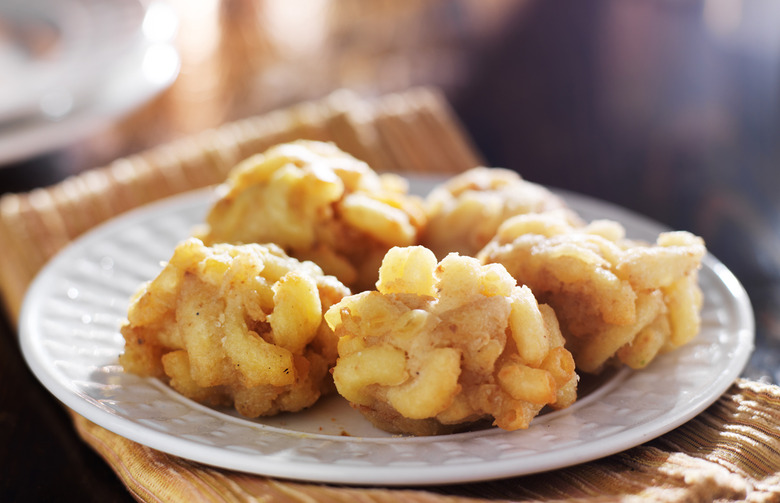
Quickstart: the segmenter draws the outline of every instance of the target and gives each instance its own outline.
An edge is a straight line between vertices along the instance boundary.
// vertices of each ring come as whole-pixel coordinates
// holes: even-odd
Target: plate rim
[[[294,480],[362,485],[413,486],[482,481],[524,475],[565,467],[611,455],[641,444],[668,432],[690,420],[712,404],[730,387],[746,366],[754,347],[755,327],[752,306],[744,288],[734,274],[708,251],[703,263],[731,295],[738,331],[732,335],[737,342],[731,365],[707,386],[707,399],[689,405],[671,421],[651,421],[652,428],[645,428],[639,439],[631,429],[620,432],[613,438],[586,452],[577,451],[563,463],[558,458],[560,452],[556,449],[542,455],[535,454],[535,469],[519,471],[504,460],[480,460],[478,469],[471,465],[448,465],[446,470],[429,470],[424,467],[390,466],[374,467],[333,464],[324,467],[321,462],[306,463],[298,460],[291,464],[278,464],[274,455],[258,470],[257,455],[232,451],[216,446],[198,445],[199,454],[193,457],[191,441],[149,428],[139,433],[139,426],[104,410],[79,393],[60,382],[45,367],[37,354],[40,348],[33,344],[35,326],[40,321],[35,318],[36,299],[57,267],[88,247],[91,242],[120,227],[132,225],[162,211],[186,205],[205,206],[213,195],[213,186],[176,195],[128,211],[95,227],[67,245],[44,266],[28,288],[20,313],[19,334],[24,359],[37,378],[58,400],[93,422],[128,439],[171,454],[209,465],[255,474]],[[666,229],[663,225],[630,210],[586,195],[552,189],[562,193],[567,201],[584,202],[600,208],[606,207],[654,231]],[[406,176],[412,183],[416,180],[429,188],[442,178]],[[531,428],[545,422],[543,415]],[[439,441],[443,437],[432,437],[431,442]],[[497,431],[490,435],[510,433]]]

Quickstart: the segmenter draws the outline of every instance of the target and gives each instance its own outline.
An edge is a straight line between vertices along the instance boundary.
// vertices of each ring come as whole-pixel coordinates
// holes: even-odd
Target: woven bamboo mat
[[[67,243],[98,224],[125,211],[167,196],[221,182],[236,163],[252,154],[264,151],[272,145],[297,139],[330,141],[381,172],[448,174],[457,173],[481,164],[481,160],[447,103],[438,91],[428,88],[416,88],[405,92],[385,95],[375,99],[363,99],[347,91],[338,91],[320,100],[307,102],[229,124],[169,143],[131,157],[118,159],[105,167],[90,170],[52,186],[21,194],[9,194],[0,198],[0,241],[4,259],[0,265],[0,293],[11,320],[16,320],[26,287],[43,264]]]
[[[679,428],[651,442],[604,459],[548,473],[469,485],[406,489],[344,487],[283,481],[208,467],[153,450],[120,437],[73,413],[75,432],[104,458],[138,501],[277,501],[456,502],[498,500],[570,501],[780,501],[780,387],[740,379],[709,409]],[[43,264],[66,244],[94,226],[129,209],[174,194],[220,182],[237,161],[280,142],[303,138],[330,141],[382,172],[454,174],[483,163],[443,96],[433,89],[421,88],[365,100],[347,92],[222,126],[71,177],[58,184],[22,194],[8,194],[0,198],[0,244],[4,260],[0,261],[0,294],[10,318],[16,322],[26,287]]]

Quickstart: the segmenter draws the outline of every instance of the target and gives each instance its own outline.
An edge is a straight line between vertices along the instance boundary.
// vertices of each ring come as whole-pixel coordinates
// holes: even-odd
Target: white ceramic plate
[[[650,440],[689,420],[717,399],[740,374],[752,350],[754,333],[752,309],[745,291],[730,271],[710,254],[705,258],[700,280],[705,294],[702,331],[692,343],[670,354],[661,356],[642,372],[620,371],[570,408],[537,417],[528,430],[511,432],[495,429],[436,437],[412,438],[391,436],[372,427],[337,396],[324,400],[305,412],[261,420],[248,420],[226,411],[213,410],[184,398],[156,379],[144,379],[123,373],[116,361],[124,346],[118,328],[128,308],[128,298],[143,281],[154,278],[178,241],[188,235],[192,225],[201,221],[211,202],[211,191],[198,191],[142,208],[101,226],[72,244],[47,265],[30,287],[21,315],[20,332],[23,355],[36,376],[62,402],[95,423],[135,441],[169,453],[210,465],[276,477],[347,484],[413,485],[453,483],[508,477],[559,468],[609,455]],[[568,202],[586,218],[605,217],[623,222],[632,237],[654,239],[663,227],[620,208],[582,196],[565,194]],[[435,180],[412,179],[412,190],[424,194]]]
[[[171,40],[175,31],[175,17],[171,8],[159,1],[122,0],[11,0],[0,5],[0,74],[11,76],[0,80],[0,164],[6,164],[62,147],[107,126],[110,122],[146,102],[170,85],[178,73],[180,60]],[[30,26],[30,30],[50,33],[39,36],[52,38],[49,54],[31,55],[31,49],[24,47],[24,22]],[[6,43],[2,40],[4,31],[8,33]]]

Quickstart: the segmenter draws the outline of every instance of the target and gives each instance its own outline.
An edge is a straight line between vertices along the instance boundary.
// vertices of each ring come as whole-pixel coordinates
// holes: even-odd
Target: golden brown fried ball
[[[327,311],[325,318],[339,338],[338,346],[339,358],[332,372],[338,392],[377,426],[390,432],[420,435],[445,433],[466,428],[486,417],[505,430],[525,428],[546,404],[559,409],[575,401],[577,379],[571,354],[565,349],[554,313],[548,306],[538,305],[529,288],[520,287],[501,265],[481,266],[475,258],[450,254],[439,263],[431,251],[421,246],[391,249],[383,260],[377,290],[346,297]]]
[[[208,248],[197,239],[191,238],[177,246],[171,259],[156,278],[141,287],[131,302],[127,323],[120,328],[126,343],[120,362],[129,373],[170,379],[171,386],[185,396],[204,403],[226,406],[234,405],[238,412],[249,417],[275,414],[282,411],[297,411],[313,404],[320,396],[333,388],[329,369],[337,359],[336,338],[323,319],[323,312],[350,292],[336,278],[324,275],[318,265],[289,258],[277,246],[252,244],[236,246],[221,243]]]
[[[408,194],[407,180],[392,174],[378,175],[365,163],[345,153],[332,144],[312,141],[298,141],[273,147],[264,153],[253,156],[236,166],[220,189],[220,197],[207,216],[207,225],[199,235],[207,245],[220,242],[237,243],[276,243],[292,256],[302,260],[311,260],[321,266],[326,273],[334,275],[355,291],[373,288],[382,258],[389,247],[415,244],[425,220],[422,199]]]
[[[661,233],[654,245],[626,239],[624,228],[615,222],[603,220],[592,222],[584,227],[574,227],[564,220],[552,215],[521,215],[508,219],[500,228],[497,235],[478,255],[482,263],[500,263],[521,283],[529,286],[539,301],[549,304],[555,311],[568,347],[574,355],[578,370],[598,374],[607,364],[622,362],[633,368],[643,368],[659,354],[688,343],[699,331],[702,294],[698,284],[698,270],[706,250],[702,239],[684,231]]]
[[[473,257],[492,239],[501,223],[511,216],[520,214],[553,212],[560,215],[574,225],[584,224],[573,210],[569,209],[561,198],[542,186],[525,180],[518,173],[506,169],[479,167],[467,171],[450,179],[433,189],[426,199],[428,221],[420,243],[429,248],[440,258],[452,251]]]

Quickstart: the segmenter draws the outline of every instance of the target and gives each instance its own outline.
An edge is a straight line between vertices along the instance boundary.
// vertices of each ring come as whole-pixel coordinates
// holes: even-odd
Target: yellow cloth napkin
[[[454,502],[500,500],[561,501],[780,501],[780,387],[740,379],[713,405],[691,421],[654,441],[603,459],[547,473],[473,484],[407,489],[343,487],[285,481],[209,467],[150,449],[110,432],[73,412],[75,431],[107,461],[134,497],[141,501],[279,501]],[[7,194],[0,198],[0,247],[5,251],[0,266],[0,294],[10,318],[16,322],[26,288],[36,273],[58,250],[90,228],[125,211],[163,197],[220,182],[235,162],[278,143],[301,138],[330,141],[382,172],[455,174],[483,163],[446,101],[436,89],[421,88],[365,100],[345,91],[314,101],[230,124],[126,158],[67,179],[56,185],[22,194]]]

